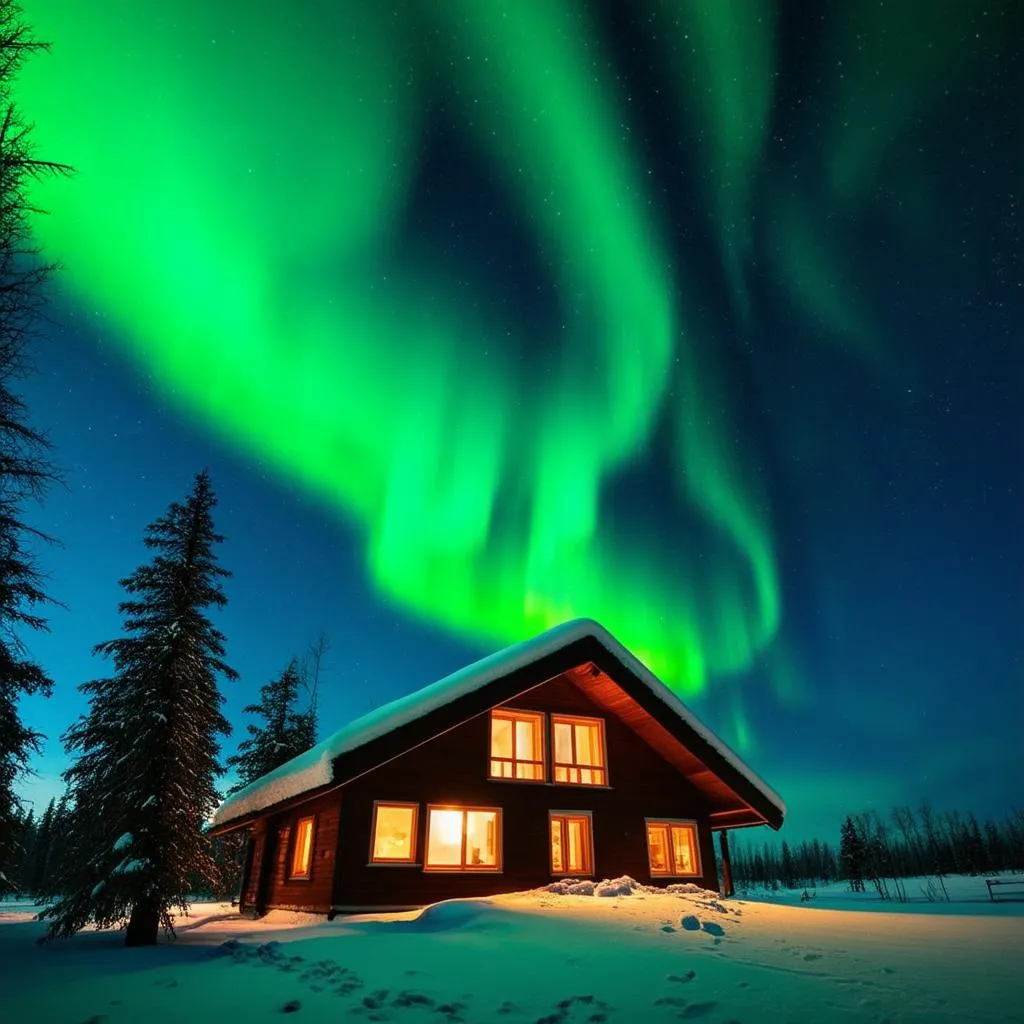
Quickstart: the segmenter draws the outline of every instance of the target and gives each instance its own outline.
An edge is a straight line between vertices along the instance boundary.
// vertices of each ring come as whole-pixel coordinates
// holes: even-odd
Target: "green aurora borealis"
[[[771,363],[775,343],[762,327],[766,309],[783,307],[813,344],[838,347],[854,373],[899,382],[913,356],[878,314],[886,303],[850,246],[876,223],[907,246],[937,208],[920,139],[979,70],[977,53],[959,44],[974,16],[969,4],[947,5],[920,30],[917,3],[822,5],[831,15],[810,42],[781,25],[781,8],[767,0],[666,4],[638,0],[622,18],[645,48],[635,67],[624,67],[594,7],[546,0],[424,0],[390,9],[370,0],[327,3],[29,0],[26,16],[53,52],[28,64],[18,87],[41,153],[76,167],[74,181],[39,184],[40,243],[63,264],[62,283],[80,305],[99,314],[131,360],[190,415],[335,507],[365,538],[366,567],[381,595],[413,614],[497,647],[579,614],[596,618],[685,697],[748,670],[777,647],[785,613],[775,506],[760,440],[742,427],[744,395],[732,383],[737,355]],[[527,238],[543,280],[543,313],[500,301],[504,275],[450,237],[408,229],[426,145],[440,121],[471,149],[503,202],[481,237],[510,223]],[[624,513],[632,473],[662,474],[672,510]],[[645,130],[636,95],[654,82],[675,134],[654,142]],[[815,89],[800,107],[788,76],[805,44]],[[741,750],[753,740],[737,692],[730,726]],[[987,14],[988,45],[1006,31],[1007,15]]]

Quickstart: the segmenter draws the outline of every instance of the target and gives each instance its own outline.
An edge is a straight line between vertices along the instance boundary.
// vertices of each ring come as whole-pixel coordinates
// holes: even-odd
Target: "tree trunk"
[[[153,901],[148,900],[133,905],[132,911],[126,933],[125,945],[130,947],[156,944],[159,930],[159,906]]]

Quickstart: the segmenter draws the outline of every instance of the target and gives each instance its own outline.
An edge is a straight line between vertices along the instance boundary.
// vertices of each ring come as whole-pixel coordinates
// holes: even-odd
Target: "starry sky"
[[[225,688],[231,720],[321,630],[332,640],[322,683],[322,732],[568,617],[595,617],[668,683],[788,801],[788,838],[834,837],[843,813],[925,799],[990,816],[1020,802],[1024,610],[1024,260],[1021,231],[1024,178],[1024,11],[1015,0],[886,4],[720,0],[551,3],[541,0],[268,2],[26,0],[26,17],[53,50],[24,69],[16,90],[42,156],[73,164],[76,176],[36,187],[38,241],[62,266],[24,394],[67,479],[32,520],[64,544],[41,554],[60,608],[31,647],[57,681],[55,697],[25,702],[27,720],[50,736],[26,795],[46,800],[65,764],[58,736],[84,707],[75,686],[105,670],[89,648],[119,631],[117,581],[143,560],[142,530],[208,466],[217,492],[230,604],[220,621],[242,681]]]

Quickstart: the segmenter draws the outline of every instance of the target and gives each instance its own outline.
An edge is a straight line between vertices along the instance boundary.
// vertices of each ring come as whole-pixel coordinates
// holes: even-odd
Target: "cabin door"
[[[248,867],[242,901],[242,909],[248,909],[254,907],[257,901],[259,884],[261,874],[265,842],[265,836],[261,834],[250,838],[250,849],[248,861]]]

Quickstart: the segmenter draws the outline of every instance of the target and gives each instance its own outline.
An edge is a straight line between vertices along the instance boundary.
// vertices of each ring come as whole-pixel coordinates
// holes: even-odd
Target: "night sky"
[[[1021,201],[1024,190],[1024,6],[1014,0],[869,2],[447,0],[271,3],[267,0],[26,0],[26,16],[53,51],[26,66],[17,91],[41,155],[75,165],[76,177],[37,188],[39,243],[63,265],[24,394],[67,479],[32,520],[64,543],[41,554],[57,600],[50,635],[29,642],[58,685],[53,699],[26,701],[27,720],[50,737],[26,795],[40,802],[59,790],[60,734],[85,707],[76,685],[108,670],[89,648],[119,633],[119,580],[145,559],[142,530],[208,466],[217,492],[230,604],[219,621],[242,681],[224,687],[238,740],[244,705],[322,630],[331,638],[321,695],[321,733],[567,617],[595,617],[666,681],[788,801],[787,838],[835,838],[842,814],[919,800],[1000,817],[1021,794],[1024,705],[1024,266]]]

